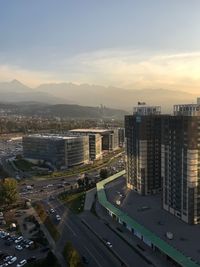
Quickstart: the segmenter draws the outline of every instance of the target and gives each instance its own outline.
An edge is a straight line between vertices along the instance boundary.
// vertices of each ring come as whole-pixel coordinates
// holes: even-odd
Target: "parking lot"
[[[6,230],[7,226],[3,227],[0,231],[0,267],[4,267],[9,265],[18,266],[23,266],[28,262],[35,261],[39,259],[44,258],[49,250],[48,243],[43,233],[40,228],[40,226],[35,217],[31,213],[30,215],[30,210],[20,210],[15,212],[15,217],[17,220],[17,224],[20,226],[17,231]],[[23,260],[23,265],[18,265]]]
[[[45,252],[46,248],[42,247],[36,247],[35,249],[34,243],[30,240],[24,239],[23,237],[19,236],[10,235],[8,232],[0,231],[0,249],[1,247],[0,254],[0,265],[1,267],[11,265],[11,264],[8,264],[11,259],[16,257],[16,260],[12,263],[14,266],[18,264],[21,261],[25,259],[28,262],[34,261],[43,257],[44,257]]]

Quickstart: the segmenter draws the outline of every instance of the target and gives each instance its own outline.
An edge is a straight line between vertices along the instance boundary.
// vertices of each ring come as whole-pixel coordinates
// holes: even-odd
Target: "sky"
[[[149,88],[153,89],[163,88],[187,91],[197,93],[200,85],[200,0],[88,0],[0,0],[0,81],[9,81],[16,78],[30,86],[36,86],[41,83],[60,82],[88,83],[134,89]]]

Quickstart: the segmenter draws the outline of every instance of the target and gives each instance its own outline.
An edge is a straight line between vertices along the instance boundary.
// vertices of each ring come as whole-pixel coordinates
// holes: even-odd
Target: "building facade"
[[[167,116],[163,119],[162,126],[162,146],[161,150],[162,168],[163,192],[163,208],[187,223],[192,224],[200,223],[200,121],[199,110],[200,106],[195,105],[178,105],[174,106],[174,116]]]
[[[63,136],[53,135],[30,135],[23,137],[23,154],[25,158],[36,161],[42,161],[47,162],[59,169],[59,168],[64,167],[70,167],[81,164],[89,162],[89,140],[88,136],[74,137]]]
[[[134,109],[135,113],[132,115],[125,116],[125,132],[126,164],[127,186],[132,189],[143,195],[150,194],[155,194],[161,190],[161,126],[161,122],[160,107],[146,107],[145,105],[144,110],[140,106],[139,109]],[[149,112],[148,114],[147,109]]]
[[[89,157],[91,161],[97,160],[102,158],[102,137],[99,133],[95,133],[83,132],[79,130],[72,130],[68,132],[70,133],[68,134],[75,136],[88,136],[89,138]]]
[[[105,151],[112,151],[118,148],[119,146],[118,134],[118,130],[117,128],[109,129],[101,129],[96,128],[92,129],[74,129],[70,131],[70,132],[78,134],[86,134],[84,135],[99,134],[102,138],[102,147],[101,149]]]
[[[124,147],[125,145],[125,129],[123,128],[118,128],[118,137],[119,147]]]

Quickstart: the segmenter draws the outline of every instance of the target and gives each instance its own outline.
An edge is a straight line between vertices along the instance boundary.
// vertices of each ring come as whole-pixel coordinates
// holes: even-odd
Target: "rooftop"
[[[143,105],[139,105],[133,108],[133,114],[141,115],[145,116],[143,115],[160,115],[161,113],[161,107],[159,106],[149,106]]]
[[[74,129],[69,131],[74,132],[81,132],[85,133],[83,132],[88,133],[86,132],[93,133],[102,133],[110,131],[109,129],[99,129],[95,128],[91,129],[90,128],[88,129]]]
[[[191,226],[184,223],[161,209],[161,202],[159,197],[151,196],[144,197],[137,194],[132,191],[128,191],[127,197],[125,198],[121,207],[119,208],[114,204],[119,194],[116,193],[116,190],[121,192],[126,190],[125,179],[121,178],[117,179],[125,174],[125,170],[98,183],[97,188],[98,200],[105,208],[116,215],[122,221],[143,235],[164,253],[173,259],[182,266],[187,267],[199,267],[200,265],[195,262],[200,260],[200,250],[198,250],[199,238],[199,232],[200,226]],[[165,235],[168,230],[174,233],[174,240],[167,240]],[[147,207],[144,212],[141,207]],[[107,184],[111,182],[113,184]],[[194,262],[191,257],[195,260]],[[106,190],[103,188],[106,187]]]
[[[200,104],[181,104],[177,105],[174,105],[173,109],[174,111],[174,115],[178,115],[193,116],[199,116],[200,114]]]
[[[34,134],[26,136],[29,137],[38,138],[49,139],[60,140],[75,139],[79,137],[75,136],[70,136],[58,135],[48,134],[50,135],[46,134]]]

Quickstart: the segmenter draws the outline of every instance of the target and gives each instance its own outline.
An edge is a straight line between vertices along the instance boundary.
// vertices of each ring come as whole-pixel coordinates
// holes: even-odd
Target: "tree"
[[[99,175],[100,173],[100,178],[102,179],[106,179],[108,176],[108,170],[104,168],[105,169],[101,169]]]
[[[87,188],[89,185],[89,178],[86,174],[84,178],[84,183]]]
[[[80,178],[77,180],[77,182],[79,187],[83,187],[84,185],[84,180]]]
[[[83,265],[82,265],[80,256],[76,249],[74,248],[71,242],[67,242],[64,248],[63,255],[69,267],[83,267]]]
[[[8,205],[8,206],[12,204],[17,201],[18,197],[17,185],[17,181],[15,179],[11,178],[5,178],[7,179],[2,179],[0,183],[0,204],[3,205]]]
[[[80,256],[76,250],[74,248],[71,253],[71,256],[69,260],[69,266],[72,267],[76,267],[80,266],[81,262]]]

